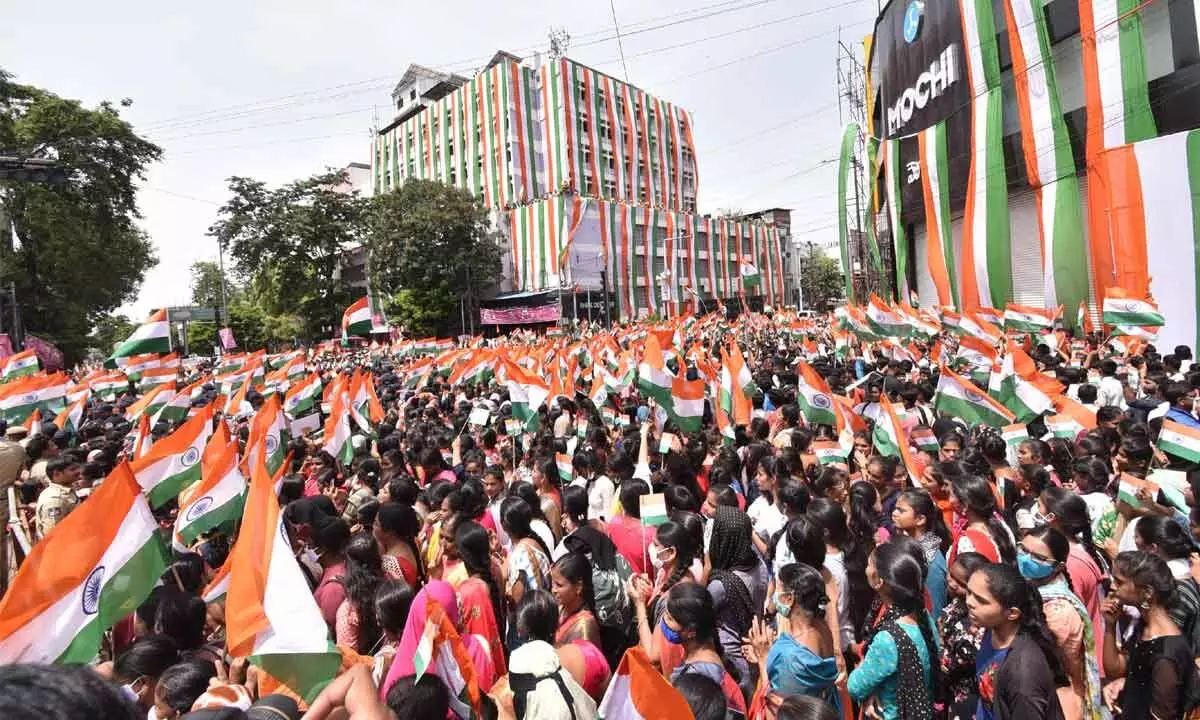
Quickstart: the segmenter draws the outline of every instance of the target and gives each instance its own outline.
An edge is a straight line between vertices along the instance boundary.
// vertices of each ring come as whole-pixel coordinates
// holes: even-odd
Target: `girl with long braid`
[[[666,611],[668,594],[676,585],[693,582],[690,566],[699,549],[683,526],[672,521],[659,526],[649,552],[651,561],[657,572],[657,579],[653,583],[644,575],[635,575],[627,582],[627,591],[634,604],[637,617],[639,641],[651,662],[658,665],[664,675],[668,675],[684,660],[680,645],[668,642],[663,632],[661,620]]]

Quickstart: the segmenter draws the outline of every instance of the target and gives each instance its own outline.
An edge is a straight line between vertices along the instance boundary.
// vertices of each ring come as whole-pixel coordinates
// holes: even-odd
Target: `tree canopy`
[[[378,289],[391,298],[387,310],[391,321],[404,325],[413,334],[444,332],[459,325],[461,298],[475,299],[496,283],[500,274],[500,247],[489,223],[487,212],[478,201],[465,191],[434,181],[409,180],[397,190],[373,198],[369,226],[372,279]]]
[[[6,155],[57,160],[67,172],[67,184],[60,186],[0,181],[0,203],[14,222],[19,245],[14,254],[3,253],[3,283],[14,282],[25,328],[61,347],[69,364],[81,358],[94,341],[88,334],[120,305],[134,299],[145,274],[157,261],[151,241],[135,222],[142,217],[136,201],[136,182],[144,180],[147,167],[161,157],[161,148],[137,135],[119,113],[130,102],[103,102],[93,109],[39,87],[17,83],[0,69],[0,147]]]
[[[802,260],[801,277],[800,279],[804,308],[820,311],[828,311],[843,299],[844,277],[838,261],[823,254],[814,252],[810,251]]]

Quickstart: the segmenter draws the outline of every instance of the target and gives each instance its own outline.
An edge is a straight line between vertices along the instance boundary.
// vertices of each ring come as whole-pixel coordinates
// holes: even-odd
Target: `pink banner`
[[[219,330],[219,335],[222,347],[226,351],[237,348],[237,344],[231,328],[226,327]]]
[[[25,336],[25,348],[34,350],[44,370],[51,372],[57,371],[63,368],[63,353],[55,345],[28,333]]]
[[[0,333],[0,361],[14,354],[11,341],[7,333]]]
[[[490,308],[481,308],[481,323],[487,325],[510,325],[555,322],[561,318],[561,308],[556,304],[547,305],[488,309]]]

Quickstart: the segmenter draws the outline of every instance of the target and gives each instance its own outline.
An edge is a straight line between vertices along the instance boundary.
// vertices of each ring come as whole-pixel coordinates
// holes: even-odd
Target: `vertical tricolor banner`
[[[901,167],[900,152],[900,139],[884,140],[883,159],[889,218],[889,226],[892,234],[893,250],[896,264],[897,288],[896,299],[903,300],[908,298],[909,289],[908,274],[908,244],[902,218],[902,179],[904,174]]]
[[[1061,305],[1073,306],[1088,297],[1088,266],[1081,219],[1080,195],[1073,154],[1060,103],[1046,17],[1041,0],[1005,0],[1007,25],[1017,31],[1009,33],[1015,88],[1027,174],[1037,202],[1041,240],[1045,307]]]
[[[927,262],[938,296],[938,304],[944,306],[959,307],[951,229],[948,158],[945,120],[921,131],[918,137],[920,170],[923,189],[926,231]]]
[[[851,171],[853,153],[858,134],[858,125],[850,122],[844,129],[839,157],[837,207],[840,251],[842,268],[845,276],[845,290],[847,301],[855,303],[853,276],[850,254],[849,231],[847,212],[847,185],[848,175]]]

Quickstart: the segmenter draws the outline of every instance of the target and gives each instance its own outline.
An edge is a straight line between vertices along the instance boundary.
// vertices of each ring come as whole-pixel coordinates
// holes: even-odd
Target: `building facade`
[[[881,142],[880,196],[890,205],[879,221],[881,244],[891,235],[902,296],[914,290],[923,305],[1002,307],[1008,302],[1047,307],[1066,306],[1065,318],[1072,324],[1081,301],[1094,310],[1107,288],[1127,285],[1112,257],[1137,239],[1120,234],[1120,218],[1134,198],[1099,173],[1105,153],[1200,126],[1200,30],[1193,10],[1200,2],[1141,3],[1128,9],[1071,0],[1003,0],[993,3],[959,0],[937,4],[890,0],[877,19],[869,65],[870,133]],[[1114,92],[1113,77],[1125,84]]]
[[[413,178],[443,182],[470,192],[492,211],[496,226],[507,238],[503,291],[534,292],[564,288],[570,291],[607,291],[614,319],[668,314],[688,305],[715,308],[718,299],[736,298],[768,305],[784,301],[780,237],[774,223],[751,218],[720,220],[696,214],[698,180],[692,119],[687,110],[565,57],[530,66],[508,53],[498,53],[486,67],[469,80],[413,66],[392,94],[398,116],[378,133],[371,157],[375,191],[386,192]],[[760,282],[744,293],[740,276],[742,265],[757,269]]]

